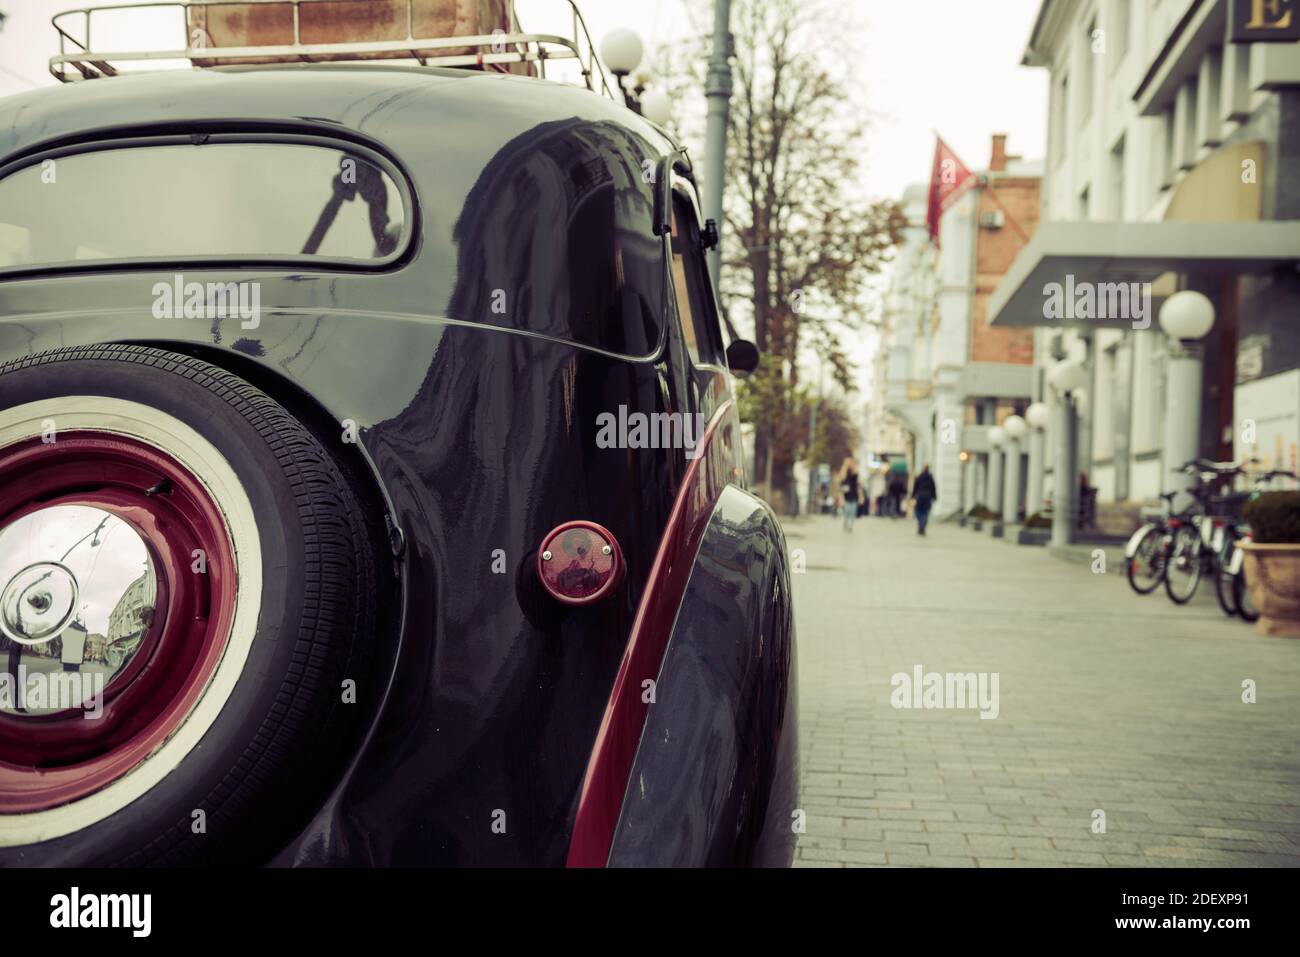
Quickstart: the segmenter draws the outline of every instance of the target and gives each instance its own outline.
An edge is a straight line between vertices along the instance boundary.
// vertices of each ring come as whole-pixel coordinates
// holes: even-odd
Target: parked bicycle
[[[1208,502],[1213,486],[1239,469],[1238,463],[1221,463],[1193,459],[1182,466],[1180,472],[1197,477],[1197,485],[1191,492],[1193,499],[1192,504],[1173,514],[1173,502],[1179,492],[1168,492],[1160,495],[1165,504],[1165,514],[1152,517],[1131,536],[1125,548],[1126,572],[1129,584],[1137,594],[1150,594],[1163,583],[1175,602],[1182,603],[1169,588],[1169,566],[1175,556],[1174,545],[1183,542],[1183,550],[1176,555],[1179,560],[1184,562],[1189,534],[1199,534],[1198,520],[1209,513]],[[1192,532],[1179,532],[1190,527]]]
[[[1164,512],[1146,521],[1130,538],[1125,549],[1127,580],[1135,592],[1142,595],[1149,594],[1161,585],[1164,579],[1167,547],[1172,532],[1169,515],[1177,492],[1161,494],[1165,504]]]
[[[1175,529],[1170,542],[1164,582],[1168,597],[1177,604],[1185,604],[1191,600],[1204,576],[1211,575],[1218,579],[1220,569],[1227,563],[1228,549],[1234,547],[1227,529],[1233,528],[1232,536],[1236,536],[1236,524],[1232,514],[1244,496],[1237,494],[1215,498],[1214,491],[1221,481],[1244,473],[1239,463],[1216,463],[1199,460],[1191,464],[1198,478],[1198,485],[1190,491],[1194,500],[1190,516]],[[1230,615],[1234,613],[1229,593],[1217,587],[1218,600],[1222,608]]]
[[[1256,621],[1259,615],[1245,582],[1244,567],[1244,552],[1236,546],[1241,542],[1251,540],[1250,526],[1243,522],[1235,522],[1223,531],[1223,542],[1219,553],[1222,559],[1216,579],[1216,592],[1219,596],[1220,604],[1229,615],[1236,615],[1248,622]],[[1276,469],[1253,475],[1254,490],[1245,497],[1247,501],[1255,499],[1278,478],[1297,480],[1297,474],[1288,470]]]

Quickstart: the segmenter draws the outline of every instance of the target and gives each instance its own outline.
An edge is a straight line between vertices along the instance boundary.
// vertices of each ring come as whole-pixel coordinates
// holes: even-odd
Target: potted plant
[[[975,505],[969,510],[967,514],[970,521],[970,525],[976,532],[981,531],[985,520],[995,519],[999,517],[999,513],[995,513],[990,509],[983,505]]]
[[[1243,515],[1252,528],[1252,540],[1238,543],[1245,556],[1246,584],[1260,613],[1256,627],[1259,633],[1300,638],[1300,491],[1264,492],[1246,505]]]
[[[1018,531],[1017,540],[1018,544],[1040,546],[1049,544],[1052,524],[1051,516],[1042,511],[1038,511],[1028,517]]]

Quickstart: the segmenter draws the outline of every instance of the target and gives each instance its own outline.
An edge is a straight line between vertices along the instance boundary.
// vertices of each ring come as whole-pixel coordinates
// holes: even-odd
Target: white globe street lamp
[[[1215,320],[1215,310],[1213,304],[1208,297],[1194,290],[1183,290],[1172,295],[1166,300],[1160,311],[1159,322],[1163,330],[1173,338],[1184,341],[1201,339],[1208,334]]]
[[[1002,427],[1008,437],[1013,441],[1017,441],[1023,437],[1028,431],[1028,426],[1024,418],[1014,414],[1007,417],[1002,424]]]
[[[625,28],[618,28],[605,35],[601,43],[600,58],[613,74],[626,106],[660,126],[666,125],[671,115],[671,104],[665,94],[655,91],[646,92],[649,81],[649,74],[644,68],[640,68],[644,53],[643,41],[635,31]]]
[[[1046,429],[1050,421],[1051,414],[1049,406],[1042,402],[1034,402],[1026,409],[1025,418],[1029,425],[1036,429]]]
[[[672,103],[668,94],[660,90],[650,89],[641,96],[640,101],[642,115],[651,122],[662,127],[667,127],[672,114]]]
[[[995,447],[1001,447],[1006,440],[1007,434],[1003,427],[994,425],[987,432],[988,441]]]
[[[606,34],[601,43],[600,50],[601,59],[618,78],[629,74],[639,65],[643,56],[643,45],[640,37],[635,31],[625,28],[618,28]]]
[[[1078,360],[1067,359],[1057,363],[1050,368],[1047,375],[1049,383],[1059,392],[1067,394],[1076,390],[1086,384],[1088,377],[1086,368]]]

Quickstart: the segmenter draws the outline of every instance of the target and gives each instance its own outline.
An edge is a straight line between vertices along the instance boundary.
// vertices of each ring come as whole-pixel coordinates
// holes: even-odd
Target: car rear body
[[[712,289],[703,270],[696,189],[675,142],[631,112],[587,92],[532,79],[458,71],[318,66],[194,71],[101,80],[0,100],[0,179],[54,169],[53,191],[95,166],[88,152],[175,150],[180,172],[192,150],[324,149],[382,171],[389,197],[391,247],[368,259],[242,251],[195,235],[206,223],[168,199],[144,210],[198,253],[128,257],[130,221],[87,244],[93,252],[69,262],[24,250],[0,261],[0,363],[59,347],[100,343],[146,344],[202,358],[256,384],[312,427],[357,483],[392,545],[391,629],[374,637],[379,667],[356,691],[371,720],[363,743],[310,824],[287,833],[275,864],[445,865],[788,864],[793,853],[796,767],[793,633],[784,540],[772,513],[746,490],[739,421]],[[621,583],[600,602],[569,608],[545,592],[535,574],[539,546],[551,529],[573,519],[597,523],[616,537],[627,567]],[[154,307],[192,283],[257,287],[257,314],[191,315]],[[210,193],[193,184],[194,206],[232,229],[241,203],[256,233],[258,188],[214,177]],[[677,236],[656,236],[657,174],[671,168]],[[668,445],[626,431],[638,415],[683,426]],[[76,863],[82,849],[75,833],[51,843],[47,863]]]

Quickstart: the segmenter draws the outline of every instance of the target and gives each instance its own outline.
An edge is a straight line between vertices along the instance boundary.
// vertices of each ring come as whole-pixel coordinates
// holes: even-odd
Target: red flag
[[[943,212],[977,181],[977,176],[968,169],[942,139],[936,136],[936,142],[927,213],[927,225],[931,239],[938,247],[939,222]]]

